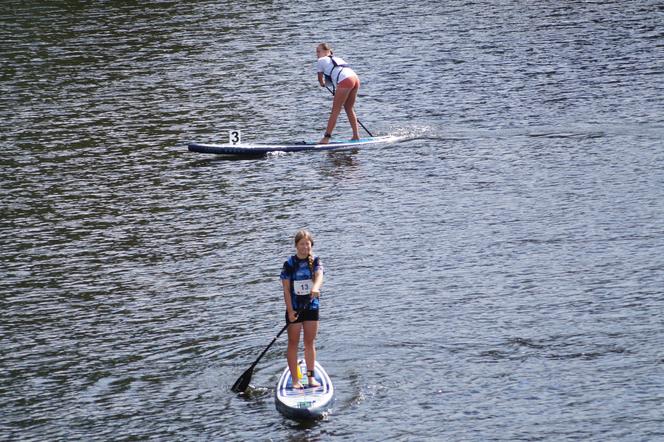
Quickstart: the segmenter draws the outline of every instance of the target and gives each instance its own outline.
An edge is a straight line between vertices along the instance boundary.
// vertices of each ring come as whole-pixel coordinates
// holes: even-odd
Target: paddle
[[[359,125],[369,134],[369,136],[373,138],[374,137],[371,133],[362,123],[358,118],[357,121]],[[334,96],[335,94],[335,92],[327,86],[327,83],[325,86],[328,91]]]
[[[285,330],[287,329],[290,322],[288,322],[273,339],[270,343],[262,352],[259,356],[253,363],[237,380],[232,387],[232,391],[236,393],[243,392],[247,389],[250,383],[253,373],[254,369],[257,364],[268,350]],[[298,315],[305,309],[297,311]],[[308,302],[306,307],[308,306]]]
[[[267,351],[274,343],[283,332],[287,329],[289,324],[286,324],[259,356],[253,363],[237,380],[232,387],[232,391],[236,393],[243,392],[247,389],[250,383],[253,372],[255,367],[260,360]]]

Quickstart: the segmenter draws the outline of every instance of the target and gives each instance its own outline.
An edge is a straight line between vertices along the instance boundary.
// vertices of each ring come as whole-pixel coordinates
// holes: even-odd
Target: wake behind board
[[[292,380],[289,368],[285,368],[277,384],[275,392],[275,402],[277,410],[287,417],[296,420],[308,420],[322,418],[330,408],[334,400],[334,388],[328,374],[318,362],[315,363],[314,377],[321,386],[319,387],[309,387],[306,372],[306,364],[301,359],[298,363],[303,376],[300,381],[305,388],[303,389],[296,389],[292,388]]]
[[[260,156],[275,152],[323,151],[324,150],[347,150],[354,149],[369,145],[393,143],[403,139],[403,137],[393,136],[379,136],[377,137],[370,137],[357,140],[339,140],[331,141],[327,144],[318,144],[314,142],[288,143],[262,144],[249,144],[245,143],[233,144],[214,144],[190,143],[188,146],[189,151],[201,153],[230,155],[239,156]]]

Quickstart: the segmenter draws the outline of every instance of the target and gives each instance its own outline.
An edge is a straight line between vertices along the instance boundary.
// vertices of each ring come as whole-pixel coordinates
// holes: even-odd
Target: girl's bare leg
[[[348,96],[347,100],[345,101],[344,106],[350,124],[353,132],[353,140],[356,140],[360,138],[359,136],[358,123],[355,111],[354,110],[354,106],[359,89],[359,87],[354,87],[351,91]]]
[[[332,109],[328,122],[326,130],[327,133],[332,134],[337,122],[338,117],[341,111],[342,107],[348,98],[352,90],[348,88],[341,88],[337,89],[334,97]],[[322,138],[319,144],[327,144],[330,140],[326,138]]]
[[[289,325],[287,330],[288,336],[287,356],[287,360],[293,382],[293,388],[302,388],[302,385],[297,376],[297,361],[299,342],[300,335],[303,328],[302,323],[295,323]]]
[[[319,322],[317,321],[304,321],[304,353],[307,370],[314,370],[316,357],[315,339],[317,335]],[[309,386],[318,386],[318,384],[313,377],[308,378]]]

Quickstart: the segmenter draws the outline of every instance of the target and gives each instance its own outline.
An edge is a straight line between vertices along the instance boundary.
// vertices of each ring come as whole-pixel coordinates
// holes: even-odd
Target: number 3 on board
[[[231,145],[235,145],[240,143],[241,141],[241,131],[237,130],[232,130],[230,131],[229,132],[229,142]]]

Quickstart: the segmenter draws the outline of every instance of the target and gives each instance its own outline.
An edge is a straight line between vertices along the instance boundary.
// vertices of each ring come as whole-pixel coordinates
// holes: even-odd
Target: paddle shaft
[[[253,371],[253,369],[264,355],[285,330],[286,330],[291,323],[289,320],[287,323],[273,339],[270,343],[262,352],[253,364],[252,364],[251,368]],[[309,306],[309,302],[308,301],[304,308],[297,310],[297,314],[298,316]]]
[[[287,323],[273,339],[267,347],[262,351],[258,357],[248,369],[240,376],[232,387],[232,391],[237,392],[244,392],[249,385],[255,367],[261,359],[276,341],[280,336],[288,327],[292,323],[288,320]],[[296,310],[298,315],[308,307],[309,303],[307,303],[304,308]]]
[[[291,323],[287,323],[273,339],[270,343],[262,352],[254,362],[251,367],[252,372],[254,370],[253,369],[264,355],[280,336],[286,330],[290,324]]]
[[[374,137],[373,136],[371,133],[363,124],[358,117],[357,121],[360,126],[368,133],[370,137]],[[328,91],[334,96],[335,96],[335,92],[327,86],[327,83],[325,86]]]

